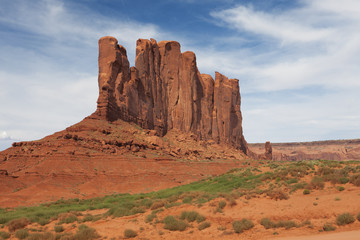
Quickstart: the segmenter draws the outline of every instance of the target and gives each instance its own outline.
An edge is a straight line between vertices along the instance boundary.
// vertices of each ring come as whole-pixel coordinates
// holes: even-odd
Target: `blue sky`
[[[255,0],[251,1],[219,0],[166,0],[162,1],[110,0],[80,0],[76,1],[44,0],[0,0],[0,150],[9,147],[12,142],[38,139],[63,129],[81,120],[96,110],[97,90],[97,60],[98,50],[97,41],[101,36],[110,35],[116,37],[127,50],[130,62],[134,64],[135,46],[137,38],[153,38],[157,40],[175,40],[180,42],[182,51],[195,51],[200,72],[213,75],[216,70],[230,77],[239,79],[242,99],[243,125],[245,137],[249,142],[281,142],[360,138],[360,0]]]

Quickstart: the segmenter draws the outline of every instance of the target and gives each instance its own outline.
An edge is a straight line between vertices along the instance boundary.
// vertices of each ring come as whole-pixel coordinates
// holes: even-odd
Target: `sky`
[[[97,76],[98,38],[108,35],[113,36],[127,49],[130,64],[134,65],[136,40],[140,38],[162,40],[175,40],[180,42],[182,51],[195,51],[199,72],[213,75],[217,71],[231,78],[239,79],[244,135],[248,142],[286,142],[360,138],[360,1],[353,0],[176,0],[149,1],[145,0],[31,0],[0,0],[0,150],[10,147],[12,142],[40,139],[78,122],[95,111],[98,94]]]

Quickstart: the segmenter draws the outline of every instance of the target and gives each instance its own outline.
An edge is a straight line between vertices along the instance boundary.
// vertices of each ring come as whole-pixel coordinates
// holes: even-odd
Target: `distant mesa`
[[[104,119],[108,121],[122,120],[135,123],[145,129],[155,130],[158,136],[164,136],[169,130],[174,129],[187,133],[192,133],[200,140],[212,140],[219,144],[225,144],[239,149],[249,156],[248,145],[243,135],[242,122],[242,117],[240,109],[241,99],[239,89],[239,81],[235,79],[229,79],[216,71],[215,80],[209,75],[200,73],[197,67],[195,54],[189,51],[182,53],[178,41],[161,41],[157,43],[154,39],[141,39],[137,40],[135,67],[130,67],[125,47],[121,46],[115,38],[107,36],[99,39],[99,97],[97,103],[97,111],[89,117]]]

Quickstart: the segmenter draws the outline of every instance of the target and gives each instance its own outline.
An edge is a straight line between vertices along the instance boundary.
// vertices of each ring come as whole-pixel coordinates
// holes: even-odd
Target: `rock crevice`
[[[174,129],[195,134],[198,139],[207,140],[213,140],[220,144],[226,144],[242,150],[247,155],[249,150],[242,131],[242,117],[240,109],[241,100],[238,79],[229,79],[216,71],[215,80],[209,75],[200,73],[197,67],[195,54],[189,51],[182,53],[178,41],[161,41],[157,43],[154,39],[141,39],[137,40],[135,66],[130,68],[125,48],[121,46],[114,37],[104,37],[99,40],[99,95],[96,112],[92,116],[110,121],[121,120],[133,122],[146,129],[154,129],[159,136],[164,136],[169,130]]]

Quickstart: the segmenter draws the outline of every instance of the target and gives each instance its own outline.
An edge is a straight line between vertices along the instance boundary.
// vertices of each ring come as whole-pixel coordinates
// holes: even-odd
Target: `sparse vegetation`
[[[337,225],[341,226],[344,225],[350,224],[354,222],[355,222],[355,220],[354,216],[349,213],[344,213],[338,216],[337,217],[336,221]]]

